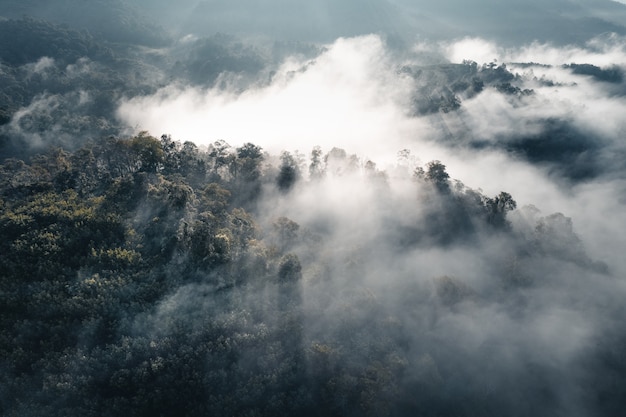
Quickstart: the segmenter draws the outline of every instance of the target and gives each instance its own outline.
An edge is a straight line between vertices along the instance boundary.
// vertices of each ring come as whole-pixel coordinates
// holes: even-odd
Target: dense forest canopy
[[[626,224],[625,114],[626,110],[626,6],[613,1],[480,2],[383,0],[318,2],[251,1],[25,0],[0,3],[0,414],[8,416],[279,416],[600,416],[621,414],[626,396],[625,260],[622,231]]]
[[[285,152],[276,162],[252,143],[235,149],[220,141],[205,150],[164,136],[159,140],[144,133],[129,139],[110,139],[69,152],[57,148],[26,162],[9,158],[2,166],[2,306],[3,410],[10,415],[143,415],[156,412],[187,415],[278,414],[301,413],[315,415],[436,413],[470,415],[479,403],[487,415],[517,408],[519,400],[501,395],[513,386],[488,389],[484,384],[503,383],[513,375],[529,396],[558,395],[551,354],[568,363],[582,355],[587,371],[570,385],[601,381],[596,390],[615,394],[615,402],[587,404],[607,410],[619,406],[618,394],[601,359],[622,336],[621,332],[595,349],[561,353],[560,337],[586,345],[577,335],[548,335],[536,322],[544,313],[564,321],[572,314],[595,315],[605,304],[578,292],[591,279],[606,293],[614,279],[607,265],[589,258],[569,219],[560,213],[545,216],[531,206],[511,215],[517,204],[507,191],[491,197],[451,179],[441,161],[415,166],[408,151],[402,152],[393,173],[378,171],[375,164],[335,148],[324,154],[316,148],[308,168],[298,156]],[[484,314],[495,315],[493,326],[482,329],[481,342],[469,351],[455,346],[469,329],[458,326],[464,321],[479,320]],[[578,309],[561,311],[564,305],[543,304],[540,298],[552,293],[578,300]],[[511,361],[493,343],[519,349],[534,365]],[[518,411],[543,413],[559,404],[551,397]],[[496,365],[479,373],[468,364],[489,356]],[[350,189],[350,201],[344,201],[340,213],[333,213],[334,200]],[[541,350],[528,337],[548,338]],[[309,210],[296,221],[280,213],[296,213]],[[457,377],[473,383],[456,387]],[[519,338],[517,325],[530,333]],[[457,394],[468,399],[455,403]]]

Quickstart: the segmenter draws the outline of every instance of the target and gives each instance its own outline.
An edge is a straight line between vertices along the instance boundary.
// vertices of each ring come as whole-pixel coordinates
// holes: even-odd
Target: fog
[[[127,124],[208,145],[220,138],[237,147],[251,140],[273,155],[284,149],[308,154],[315,145],[327,152],[337,146],[356,156],[356,165],[339,167],[320,180],[304,179],[286,194],[267,188],[256,212],[263,228],[269,231],[277,218],[289,218],[300,226],[291,250],[303,261],[303,340],[330,344],[349,337],[341,332],[387,314],[408,338],[406,355],[414,380],[432,387],[444,379],[450,402],[464,395],[482,395],[517,415],[528,413],[585,416],[599,415],[585,387],[594,371],[579,363],[615,323],[612,315],[624,294],[626,265],[622,260],[625,186],[623,159],[626,103],[622,78],[610,81],[579,71],[572,64],[588,64],[621,74],[626,65],[623,37],[616,35],[598,37],[573,47],[538,42],[512,47],[472,36],[455,41],[417,42],[401,55],[379,35],[335,39],[315,59],[288,58],[269,78],[244,88],[224,82],[218,87],[167,86],[154,95],[123,100],[117,115]],[[418,93],[432,83],[446,83],[445,76],[409,75],[402,68],[427,68],[447,62],[459,64],[465,59],[496,67],[505,64],[515,86],[533,93],[507,95],[493,85],[474,95],[460,95],[460,109],[415,115],[410,108]],[[416,187],[407,172],[434,159],[443,161],[451,177],[491,197],[504,190],[513,195],[519,208],[508,215],[513,235],[501,235],[472,220],[465,220],[449,206],[452,201],[423,185]],[[398,150],[409,149],[411,158],[398,166]],[[355,348],[353,361],[363,355],[373,344]],[[376,343],[365,329],[360,343]],[[563,136],[555,150],[534,147],[557,142]],[[367,160],[375,162],[377,171],[365,168]],[[533,404],[519,402],[527,395],[534,399]],[[346,300],[353,296],[360,308]]]
[[[414,42],[416,38],[441,40],[468,36],[480,36],[512,45],[540,40],[563,44],[583,42],[590,38],[606,32],[624,33],[623,25],[626,14],[621,4],[611,1],[581,1],[553,0],[548,2],[530,1],[515,1],[504,4],[488,0],[475,1],[470,4],[454,0],[439,1],[417,0],[373,0],[361,1],[351,0],[307,2],[302,0],[293,1],[269,0],[261,2],[245,1],[207,1],[189,0],[177,3],[177,8],[164,3],[133,0],[133,3],[148,11],[164,25],[180,32],[191,32],[203,35],[219,32],[232,33],[246,37],[256,36],[312,42],[329,42],[339,37],[349,37],[375,33],[392,37],[397,43]]]
[[[174,3],[162,1],[130,0],[96,1],[88,5],[76,0],[56,0],[52,2],[35,0],[27,2],[6,2],[0,11],[2,16],[17,18],[28,15],[88,29],[115,41],[136,41],[152,45],[163,44],[167,35],[185,35],[190,33],[201,36],[213,35],[218,32],[241,36],[309,42],[331,42],[339,37],[351,37],[375,33],[393,38],[396,45],[410,44],[419,39],[445,40],[469,36],[486,38],[510,46],[535,41],[556,43],[562,45],[584,42],[603,33],[625,34],[624,23],[626,15],[622,3],[608,0],[589,0],[513,1],[503,4],[489,0],[475,1],[471,3],[449,0],[435,2],[427,0],[349,0],[308,2],[303,0],[226,1],[222,0],[185,0]]]
[[[358,148],[366,152],[380,152],[387,148],[393,154],[403,146],[401,142],[390,149],[388,141],[396,141],[398,137],[420,134],[420,122],[404,117],[409,81],[398,78],[396,66],[389,59],[380,38],[370,36],[361,38],[339,40],[320,56],[311,61],[290,60],[280,65],[269,84],[241,91],[219,88],[202,89],[185,87],[169,86],[150,97],[137,97],[121,104],[118,114],[128,125],[171,134],[201,144],[207,145],[221,138],[236,146],[251,141],[270,151],[279,152],[284,149],[298,149],[306,151],[313,146]]]
[[[168,86],[152,96],[136,97],[122,102],[117,114],[126,124],[207,145],[221,138],[236,147],[250,140],[274,154],[284,150],[298,150],[306,154],[316,145],[328,152],[332,147],[340,147],[365,159],[372,159],[381,168],[395,162],[397,151],[409,148],[422,163],[435,159],[445,161],[452,176],[470,185],[493,193],[503,189],[510,190],[525,204],[551,200],[548,195],[559,195],[560,172],[551,175],[562,161],[544,161],[538,166],[524,162],[518,153],[508,152],[507,144],[528,136],[538,137],[551,129],[549,121],[562,123],[585,139],[578,156],[594,154],[589,163],[611,177],[621,177],[624,122],[622,116],[624,109],[623,84],[603,82],[586,75],[579,75],[561,66],[573,63],[587,63],[601,67],[624,68],[626,60],[618,38],[610,38],[600,47],[602,39],[590,40],[586,47],[557,47],[537,44],[513,49],[477,39],[464,39],[457,42],[419,45],[419,53],[399,55],[390,52],[380,36],[341,39],[327,46],[327,50],[313,60],[288,59],[278,67],[269,82],[264,81],[243,90],[239,88]],[[474,97],[463,98],[459,111],[429,115],[412,115],[409,106],[422,82],[433,82],[408,76],[399,70],[405,66],[427,67],[433,54],[455,63],[467,59],[506,63],[510,72],[518,75],[517,86],[534,90],[533,95],[518,98],[507,96],[490,87]],[[536,65],[516,65],[535,61]],[[426,57],[422,52],[428,48],[430,52]],[[568,153],[567,144],[561,152]],[[558,209],[552,204],[547,210]]]
[[[112,182],[118,188],[134,180],[148,191],[124,213],[131,248],[151,254],[158,269],[142,307],[111,306],[116,318],[106,346],[94,348],[109,352],[119,387],[151,391],[145,375],[156,375],[170,357],[194,358],[181,373],[193,376],[194,399],[215,415],[243,413],[264,415],[317,409],[341,415],[543,415],[592,417],[621,412],[624,401],[624,330],[626,194],[626,78],[626,7],[611,1],[442,2],[391,0],[320,2],[188,0],[176,3],[131,0],[114,3],[144,29],[117,35],[98,26],[93,40],[116,52],[104,56],[38,56],[1,73],[43,88],[17,99],[0,131],[5,142],[22,141],[30,150],[52,145],[75,149],[114,133],[149,140],[142,131],[161,138],[163,149],[187,156],[195,171],[156,165],[152,173],[135,172]],[[87,362],[78,350],[67,349],[66,374],[98,380],[99,367]],[[35,6],[36,17],[68,24],[81,17]],[[147,357],[142,378],[128,377],[134,361],[132,349]],[[107,100],[98,102],[101,74],[119,74],[104,84]],[[159,237],[176,248],[153,255],[147,248],[161,244]],[[187,198],[177,209],[170,208],[177,190]],[[84,323],[75,325],[88,342],[91,331]],[[22,9],[14,4],[0,13],[12,17]],[[85,268],[76,272],[76,285],[85,285]],[[222,264],[208,259],[228,251]],[[246,147],[251,143],[261,147],[257,156]],[[17,414],[29,407],[19,404],[10,409]],[[98,201],[122,192],[115,188]],[[160,197],[168,208],[159,213]]]

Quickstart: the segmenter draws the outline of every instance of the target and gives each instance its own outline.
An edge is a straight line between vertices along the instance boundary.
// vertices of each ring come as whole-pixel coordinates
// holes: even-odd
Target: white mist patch
[[[51,69],[55,67],[55,62],[54,58],[46,57],[41,57],[38,61],[24,65],[23,68],[31,75],[39,75],[46,79],[46,72]]]
[[[626,105],[622,97],[611,92],[613,86],[594,81],[587,76],[574,74],[561,66],[573,62],[605,66],[609,65],[626,66],[626,52],[620,37],[612,36],[591,40],[583,47],[576,46],[557,48],[548,44],[533,44],[515,49],[506,49],[486,40],[469,38],[446,44],[418,44],[420,52],[429,48],[435,53],[446,56],[453,62],[472,59],[478,62],[535,62],[549,66],[538,65],[530,68],[509,64],[509,68],[523,78],[524,88],[534,89],[534,96],[515,101],[491,88],[472,99],[463,100],[461,111],[440,113],[440,117],[412,117],[409,110],[416,81],[398,71],[404,64],[389,54],[384,43],[377,35],[337,40],[312,62],[290,58],[278,69],[269,84],[248,88],[242,92],[218,88],[204,89],[172,84],[151,96],[137,97],[122,101],[117,116],[129,126],[148,131],[155,135],[170,134],[177,139],[206,145],[222,139],[235,147],[250,141],[273,153],[295,149],[306,153],[318,144],[325,151],[338,147],[375,161],[381,166],[395,160],[398,150],[409,148],[423,161],[446,158],[448,151],[436,144],[439,138],[445,135],[491,141],[507,136],[534,135],[540,133],[546,118],[558,119],[613,140],[626,128],[622,115]],[[542,80],[555,81],[554,85],[541,84]]]
[[[318,144],[324,148],[343,147],[374,156],[390,152],[393,156],[400,148],[400,140],[423,134],[426,126],[418,120],[407,118],[402,106],[410,89],[408,81],[397,76],[394,64],[388,57],[382,42],[376,35],[350,39],[339,39],[313,62],[288,61],[279,69],[269,85],[236,93],[215,89],[204,91],[173,86],[161,90],[154,96],[135,98],[122,103],[118,113],[120,118],[129,125],[160,134],[166,133],[182,140],[189,140],[206,145],[222,138],[235,147],[251,141],[269,151],[276,152],[285,149],[299,149],[307,151]]]
[[[492,197],[501,191],[510,192],[521,207],[528,204],[536,205],[544,215],[559,211],[571,217],[592,253],[620,269],[624,267],[613,254],[601,257],[603,247],[619,247],[619,227],[613,227],[606,220],[624,204],[618,199],[611,202],[607,195],[623,196],[624,192],[612,179],[597,178],[593,184],[578,187],[566,186],[550,175],[545,165],[531,163],[518,155],[504,151],[506,140],[541,134],[546,120],[561,121],[600,142],[597,149],[607,154],[623,153],[624,114],[626,107],[621,84],[601,82],[590,76],[578,74],[563,66],[572,63],[586,63],[603,67],[609,66],[626,67],[626,55],[623,39],[613,35],[589,41],[586,45],[559,48],[546,44],[532,44],[517,49],[505,48],[481,39],[465,39],[450,44],[419,44],[415,53],[423,57],[429,46],[434,55],[447,56],[452,63],[474,58],[478,63],[499,61],[521,77],[515,81],[523,88],[533,89],[534,94],[522,97],[506,96],[490,86],[474,97],[463,99],[460,110],[426,116],[410,116],[409,107],[416,81],[398,70],[405,64],[420,66],[410,59],[401,62],[391,55],[379,36],[370,36],[337,40],[312,62],[291,58],[283,63],[269,83],[240,91],[195,88],[172,85],[151,96],[132,98],[121,103],[118,114],[127,125],[149,130],[153,135],[170,134],[178,140],[207,145],[222,138],[235,147],[249,141],[272,153],[296,149],[306,154],[318,144],[325,154],[336,146],[358,156],[362,163],[370,158],[383,170],[394,164],[398,150],[409,149],[421,166],[431,160],[442,160],[451,177]],[[310,220],[319,204],[320,212],[353,230],[351,220],[332,213],[345,213],[345,203],[367,208],[370,197],[350,187],[327,183],[324,188],[297,201],[287,201],[271,214],[292,216],[296,221]],[[468,140],[488,143],[484,149],[466,146]],[[341,197],[348,193],[363,197],[347,201]],[[614,217],[619,225],[626,224],[622,216]],[[536,61],[534,66],[510,64]],[[392,179],[389,186],[397,188]]]
[[[546,119],[565,121],[578,128],[613,142],[621,142],[621,135],[626,129],[626,122],[623,115],[626,110],[626,100],[621,96],[612,94],[606,86],[594,81],[587,76],[573,74],[566,69],[558,67],[523,75],[523,77],[544,78],[554,81],[560,85],[541,85],[528,78],[523,82],[533,90],[533,94],[520,100],[505,96],[492,89],[488,89],[474,99],[464,102],[462,109],[454,113],[441,115],[447,126],[455,135],[464,136],[471,134],[473,139],[496,141],[506,137],[512,138],[527,135],[536,135],[542,133]]]
[[[444,44],[442,49],[445,56],[452,62],[461,62],[464,60],[473,60],[480,63],[493,62],[491,61],[501,59],[502,52],[495,43],[479,38],[468,38],[470,37],[448,44]]]
[[[479,38],[464,38],[454,42],[441,44],[442,53],[452,62],[461,62],[465,60],[473,60],[479,63],[483,63],[495,61],[502,62],[522,62],[526,63],[533,62],[548,65],[560,65],[574,63],[583,63],[603,66],[618,65],[622,66],[626,65],[626,43],[624,37],[614,34],[609,34],[603,37],[591,39],[583,46],[572,45],[563,47],[559,47],[546,43],[535,42],[528,45],[516,48],[507,48],[501,47],[495,43]]]

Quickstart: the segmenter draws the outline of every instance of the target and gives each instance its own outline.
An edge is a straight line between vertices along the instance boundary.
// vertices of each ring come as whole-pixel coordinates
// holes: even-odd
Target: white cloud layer
[[[318,144],[326,151],[336,146],[376,162],[381,169],[394,161],[399,150],[407,148],[423,163],[435,159],[443,161],[452,177],[492,195],[504,190],[511,192],[520,205],[535,204],[546,214],[559,211],[573,217],[590,246],[600,252],[604,244],[619,244],[619,238],[601,219],[624,203],[609,202],[605,194],[614,192],[623,197],[625,192],[609,179],[598,178],[593,185],[577,187],[567,186],[549,176],[543,166],[535,166],[494,147],[478,150],[468,147],[451,147],[440,139],[452,136],[452,145],[463,144],[468,138],[495,142],[524,134],[540,134],[545,118],[563,120],[603,142],[604,152],[610,154],[624,149],[626,103],[623,94],[614,92],[615,86],[595,81],[588,76],[574,74],[561,66],[572,62],[592,64],[603,67],[614,65],[626,67],[626,51],[623,39],[613,36],[592,40],[586,46],[557,48],[550,45],[533,44],[517,49],[505,49],[482,39],[464,39],[454,43],[431,45],[432,51],[443,54],[453,63],[472,58],[478,62],[535,62],[547,65],[524,68],[509,64],[511,71],[519,73],[524,87],[536,90],[533,96],[513,100],[489,88],[474,98],[465,100],[460,111],[413,118],[407,110],[414,90],[414,80],[400,73],[399,68],[407,62],[399,62],[389,53],[379,37],[371,36],[337,40],[312,62],[288,60],[278,70],[269,83],[237,92],[217,88],[205,90],[173,85],[163,89],[153,96],[134,98],[121,103],[118,114],[128,125],[148,130],[155,135],[170,134],[177,139],[207,144],[222,138],[235,147],[250,141],[273,153],[286,149],[307,153]],[[609,234],[600,236],[597,230],[604,230]],[[626,220],[619,217],[620,225],[626,225]],[[541,83],[542,78],[555,84]],[[426,46],[420,45],[421,56]]]
[[[395,66],[388,56],[381,40],[376,35],[353,39],[340,39],[313,62],[288,61],[281,66],[269,85],[236,93],[213,89],[207,91],[173,86],[161,90],[154,96],[133,99],[122,104],[119,111],[120,117],[130,125],[160,133],[167,133],[183,140],[191,140],[204,145],[222,138],[234,146],[252,141],[267,150],[298,149],[306,151],[317,144],[325,148],[338,146],[371,153],[371,158],[382,152],[398,148],[407,137],[423,135],[428,126],[418,120],[406,118],[402,106],[410,87],[408,80],[398,79]]]
[[[585,46],[575,46],[557,47],[553,45],[537,42],[518,48],[506,48],[500,47],[496,43],[479,38],[465,38],[458,41],[437,46],[442,48],[445,56],[453,62],[460,62],[465,59],[473,60],[480,63],[490,62],[494,60],[501,62],[534,62],[549,65],[558,65],[574,63],[584,63],[602,66],[618,65],[622,66],[626,65],[626,43],[624,38],[615,34],[607,34],[606,36],[588,41]]]
[[[448,245],[436,240],[439,236],[464,234],[463,211],[453,211],[453,200],[439,199],[407,176],[402,177],[389,168],[386,181],[362,180],[372,174],[364,169],[328,175],[316,181],[297,183],[291,192],[282,193],[267,185],[256,214],[262,229],[270,232],[276,219],[284,216],[299,224],[301,236],[314,233],[292,249],[303,259],[304,311],[324,311],[305,320],[305,330],[314,341],[345,314],[342,291],[351,286],[359,286],[393,316],[401,307],[400,315],[412,331],[408,345],[417,346],[412,359],[416,364],[420,351],[449,350],[452,361],[466,355],[475,363],[488,363],[492,369],[504,369],[502,375],[526,375],[528,363],[555,370],[552,381],[563,401],[563,415],[580,415],[583,367],[578,363],[583,353],[593,348],[605,331],[615,326],[611,311],[619,311],[626,290],[623,230],[626,226],[626,181],[623,164],[626,104],[624,82],[603,82],[563,66],[572,63],[626,68],[626,54],[619,38],[609,36],[589,42],[585,47],[558,47],[536,44],[509,50],[480,39],[464,39],[451,44],[419,45],[415,56],[446,56],[452,63],[470,59],[481,63],[496,60],[518,75],[512,83],[535,92],[529,95],[503,94],[491,85],[474,96],[463,96],[460,110],[415,117],[409,109],[417,91],[429,82],[448,82],[443,74],[414,79],[401,67],[429,68],[421,57],[399,61],[377,36],[338,40],[312,62],[289,60],[282,65],[270,83],[239,91],[171,86],[154,95],[122,102],[118,115],[128,123],[156,134],[169,133],[176,139],[208,144],[220,138],[235,146],[251,141],[272,153],[296,149],[304,153],[319,144],[325,152],[336,146],[378,163],[378,169],[387,169],[400,149],[408,149],[421,165],[436,158],[444,163],[450,176],[491,197],[504,190],[511,193],[521,210],[510,214],[513,230],[508,238],[478,226],[470,239]],[[583,140],[603,166],[599,175],[572,181],[553,171],[550,164],[535,163],[506,147],[520,138],[543,137],[550,121],[575,133],[564,140]],[[470,291],[449,311],[439,307],[429,310],[438,297],[437,278],[458,278]],[[424,296],[403,307],[401,289],[417,287]],[[515,297],[506,298],[508,280],[519,286]],[[539,227],[551,213],[559,213],[551,226]],[[306,265],[322,265],[330,271],[306,270]],[[537,254],[527,258],[518,255],[526,251]],[[562,152],[568,152],[573,146],[565,142]],[[490,377],[480,372],[477,381]],[[519,65],[527,61],[543,65]]]

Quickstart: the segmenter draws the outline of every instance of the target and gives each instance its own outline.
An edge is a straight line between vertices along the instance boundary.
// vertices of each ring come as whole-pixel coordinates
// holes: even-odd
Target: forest
[[[535,32],[512,26],[511,38],[502,38],[502,25],[515,16],[483,1],[466,14],[466,27],[455,14],[444,19],[435,3],[382,0],[321,2],[330,17],[320,29],[320,5],[290,5],[274,0],[254,6],[255,19],[243,12],[249,2],[183,1],[176,7],[163,1],[121,0],[82,2],[75,0],[31,0],[0,3],[0,416],[425,416],[619,416],[626,404],[625,264],[623,259],[626,191],[624,131],[626,53],[622,21],[626,8],[608,0],[585,12],[586,1],[514,4],[515,12],[542,15],[526,22]],[[586,22],[576,34],[554,29],[573,22]],[[502,16],[489,24],[480,7]],[[422,25],[429,40],[411,35]],[[285,9],[276,21],[266,20],[276,9]],[[558,13],[558,5],[569,4],[570,14]],[[483,25],[471,32],[472,21]]]
[[[251,143],[236,149],[221,141],[202,151],[192,143],[141,134],[133,138],[104,140],[70,152],[57,148],[24,161],[8,158],[1,167],[2,299],[3,415],[22,415],[474,415],[479,408],[481,415],[545,413],[558,401],[550,363],[508,363],[509,368],[475,369],[475,360],[507,361],[492,343],[484,343],[473,353],[452,344],[457,330],[448,321],[493,312],[506,322],[525,321],[535,314],[534,292],[559,290],[563,277],[537,276],[558,267],[601,281],[611,279],[607,266],[588,257],[568,218],[559,213],[543,216],[531,207],[510,219],[517,202],[506,191],[490,198],[451,179],[440,161],[410,168],[407,153],[401,154],[392,181],[405,184],[400,195],[390,187],[388,174],[336,147],[324,155],[317,147],[308,167],[288,151],[275,160]],[[315,193],[328,182],[354,187],[360,184],[373,196],[354,196],[375,201],[359,224],[378,230],[351,231],[329,223],[334,217],[322,213],[302,226],[288,217],[263,218],[259,206],[265,198],[281,200],[291,193]],[[576,359],[599,394],[621,389],[610,376],[626,366],[617,347],[624,343],[624,333],[613,336],[610,350],[595,348]],[[419,252],[455,257],[481,256],[487,276],[435,275],[412,258]],[[543,399],[520,408],[518,396],[502,396],[511,374],[524,386],[520,396]],[[620,406],[620,391],[613,392],[612,402],[595,400],[592,405],[606,411]],[[419,206],[419,213],[396,215],[406,205]],[[493,241],[506,248],[474,250]],[[386,265],[390,258],[405,265]]]

